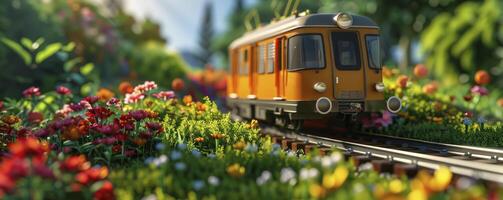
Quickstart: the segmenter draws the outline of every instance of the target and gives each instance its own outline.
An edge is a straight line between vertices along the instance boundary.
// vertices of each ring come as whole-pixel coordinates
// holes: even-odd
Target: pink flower
[[[67,115],[74,111],[70,106],[71,105],[65,104],[62,109],[61,109],[57,111],[56,110],[56,114],[58,114],[64,117],[65,117],[69,116]]]
[[[72,91],[68,88],[63,86],[59,86],[56,88],[56,92],[61,95],[68,95],[72,94]]]
[[[126,94],[124,101],[125,104],[136,103],[140,100],[143,99],[144,99],[145,95],[142,93],[136,92],[132,92],[134,93]]]
[[[161,99],[165,101],[169,99],[174,98],[175,94],[173,91],[161,91],[161,92],[153,94],[153,96],[159,99]]]
[[[22,92],[24,93],[22,93],[24,97],[29,98],[33,96],[40,96],[40,89],[36,87],[32,86]]]
[[[378,127],[386,127],[390,125],[393,121],[392,117],[393,117],[392,113],[388,112],[389,111],[384,111],[382,117],[374,120],[374,125]]]
[[[485,87],[477,85],[476,85],[474,86],[470,89],[470,90],[472,94],[475,94],[481,96],[485,96],[489,94],[489,92]]]
[[[144,84],[139,85],[134,88],[134,92],[133,93],[135,92],[140,93],[146,92],[157,88],[158,87],[156,83],[152,81],[145,81]]]

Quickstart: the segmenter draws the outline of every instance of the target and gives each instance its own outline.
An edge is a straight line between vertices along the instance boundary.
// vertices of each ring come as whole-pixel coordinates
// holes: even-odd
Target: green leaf
[[[33,48],[36,49],[38,49],[45,41],[45,39],[43,38],[38,38],[33,44]]]
[[[64,51],[69,52],[73,51],[73,50],[75,47],[76,46],[74,42],[70,42],[61,49]]]
[[[54,43],[49,45],[45,48],[45,49],[38,53],[37,54],[35,60],[37,64],[41,63],[42,62],[53,55],[60,50],[62,46],[61,43]]]
[[[63,69],[64,67],[64,71],[68,72],[72,70],[76,64],[80,62],[81,60],[82,59],[78,57],[73,59],[72,59],[66,62],[65,63]]]
[[[93,63],[89,63],[87,64],[82,67],[81,67],[80,71],[83,75],[87,75],[86,76],[90,74],[94,68],[94,64]]]
[[[32,61],[32,57],[30,56],[29,52],[22,48],[23,47],[14,41],[7,38],[1,38],[1,41],[7,46],[19,55],[23,60],[26,65],[30,65]]]
[[[91,83],[87,83],[82,86],[81,87],[81,94],[84,96],[86,96],[90,94],[91,93],[93,84]]]
[[[33,42],[28,38],[23,37],[21,40],[21,44],[26,48],[30,50],[34,50],[33,46]]]

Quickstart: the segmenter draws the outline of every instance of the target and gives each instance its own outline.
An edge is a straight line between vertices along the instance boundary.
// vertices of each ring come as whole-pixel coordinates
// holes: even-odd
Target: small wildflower
[[[227,173],[231,176],[237,178],[238,178],[244,175],[245,171],[245,168],[238,163],[236,163],[227,167]]]
[[[479,116],[477,120],[477,121],[479,124],[483,124],[486,123],[486,119],[482,116]]]
[[[179,162],[175,163],[175,169],[179,171],[184,171],[186,168],[186,164],[182,162]]]
[[[96,95],[99,99],[103,101],[107,101],[114,97],[114,93],[108,89],[104,88],[100,88],[96,94]]]
[[[168,161],[168,157],[166,155],[162,155],[160,156],[152,161],[152,162],[155,166],[159,166],[167,162]]]
[[[145,95],[142,93],[132,92],[134,93],[130,93],[126,94],[124,101],[125,104],[137,103],[140,99],[141,100],[145,98]]]
[[[281,168],[280,177],[280,182],[284,183],[288,182],[293,179],[295,178],[296,174],[293,170],[294,169],[288,168],[283,168],[282,170]]]
[[[181,150],[185,150],[187,147],[187,145],[183,143],[179,143],[177,146],[178,149]]]
[[[250,126],[253,130],[254,129],[258,128],[259,124],[257,120],[253,119],[252,121],[251,119]]]
[[[204,138],[202,137],[198,137],[193,140],[198,143],[204,142]]]
[[[305,180],[312,179],[318,177],[319,173],[319,171],[315,168],[302,168],[299,173],[299,179],[301,180]]]
[[[184,82],[183,80],[179,78],[175,78],[172,82],[172,89],[175,91],[181,91],[184,87]]]
[[[9,125],[12,125],[17,123],[21,121],[22,120],[18,117],[14,115],[6,115],[1,118],[1,121]]]
[[[271,172],[270,172],[266,170],[267,171],[263,171],[262,173],[256,180],[257,185],[262,185],[264,184],[271,179],[272,176]]]
[[[219,185],[220,181],[217,177],[213,176],[209,176],[208,179],[208,183],[211,185],[215,186]]]
[[[469,126],[472,125],[472,120],[470,118],[466,117],[464,118],[463,119],[463,123],[465,126]]]
[[[192,100],[193,102],[192,97],[193,96],[187,95],[183,97],[183,101],[185,105],[189,105],[192,104]]]
[[[175,97],[175,93],[172,91],[161,91],[161,92],[153,94],[152,96],[154,96],[154,97],[165,101],[169,99],[171,99]]]
[[[118,88],[121,93],[124,94],[132,93],[133,91],[133,86],[128,82],[122,82],[119,84],[119,88]]]
[[[258,146],[255,144],[250,144],[246,145],[245,149],[247,152],[254,153],[258,151]]]
[[[32,86],[22,92],[24,93],[22,93],[25,98],[29,98],[37,96],[40,96],[41,95],[40,90],[39,88]]]
[[[71,95],[72,93],[72,91],[68,88],[64,86],[59,86],[56,88],[56,92],[61,95]]]
[[[484,85],[488,84],[491,80],[491,78],[488,72],[484,70],[480,70],[476,72],[474,81],[479,85]]]
[[[211,153],[206,156],[209,158],[216,158],[216,155],[212,153]]]
[[[473,86],[470,90],[471,93],[477,95],[482,96],[486,96],[490,93],[489,92],[485,87],[476,85],[477,86]]]
[[[157,143],[155,146],[156,150],[160,151],[165,149],[165,144],[163,143]]]
[[[233,145],[233,147],[234,149],[239,150],[243,150],[245,148],[246,144],[245,142],[241,141],[238,142]]]
[[[193,181],[192,185],[194,189],[195,190],[197,191],[203,188],[204,186],[204,182],[201,180],[197,180]]]
[[[172,151],[170,155],[170,158],[173,160],[177,160],[181,158],[182,156],[181,152],[177,151]]]
[[[35,112],[29,112],[28,114],[27,121],[33,124],[38,124],[43,121],[44,117],[42,114],[43,113]]]
[[[201,156],[201,152],[195,149],[191,151],[192,155],[195,157],[200,157]]]
[[[401,88],[406,88],[407,86],[408,81],[409,79],[408,77],[404,75],[400,75],[396,80],[396,84]]]
[[[212,138],[217,139],[221,139],[225,136],[223,134],[219,133],[214,133],[210,135]]]
[[[414,68],[413,73],[414,71],[414,75],[418,78],[423,78],[427,76],[428,74],[428,70],[425,65],[421,64],[417,64]]]

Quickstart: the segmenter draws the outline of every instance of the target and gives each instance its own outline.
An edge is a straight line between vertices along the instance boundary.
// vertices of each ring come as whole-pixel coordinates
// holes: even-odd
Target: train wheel
[[[304,120],[291,120],[290,126],[291,128],[292,129],[296,131],[301,131],[303,127],[304,123]]]

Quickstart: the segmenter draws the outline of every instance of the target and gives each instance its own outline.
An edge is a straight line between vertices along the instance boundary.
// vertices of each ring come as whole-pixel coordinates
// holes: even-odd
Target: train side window
[[[273,73],[274,71],[275,52],[275,44],[272,42],[267,44],[267,73]]]
[[[244,50],[239,53],[239,69],[240,75],[247,75],[248,73],[248,62],[247,64],[248,56],[248,50]]]
[[[300,35],[294,36],[288,39],[288,68],[291,72],[293,70],[310,69],[315,69],[324,68],[325,64],[324,55],[324,50],[322,36],[319,34],[304,34]]]
[[[259,74],[263,74],[265,71],[265,45],[259,45],[258,49],[257,47],[258,68],[258,72]]]
[[[368,54],[368,58],[369,66],[370,68],[378,70],[381,69],[381,64],[380,45],[380,41],[379,36],[375,35],[368,35],[364,38],[366,38],[366,45]]]

